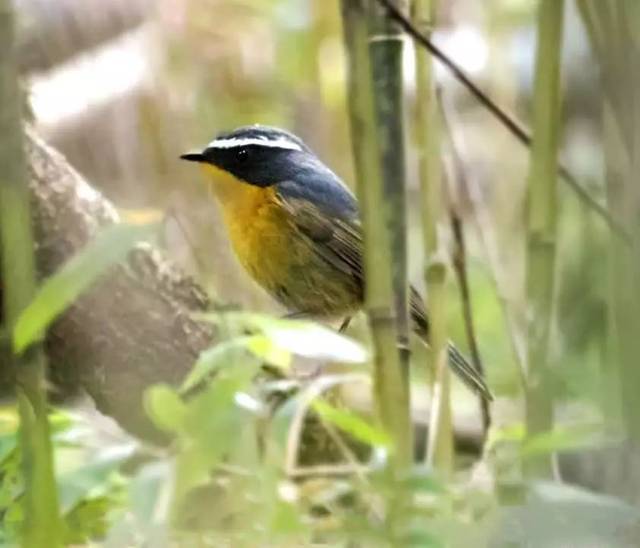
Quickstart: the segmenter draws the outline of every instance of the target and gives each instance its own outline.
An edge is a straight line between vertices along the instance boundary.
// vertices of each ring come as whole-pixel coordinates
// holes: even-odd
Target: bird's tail
[[[466,386],[486,400],[492,401],[493,397],[483,377],[480,373],[456,347],[450,341],[448,344],[448,364],[452,371],[463,381]]]
[[[456,347],[449,341],[447,350],[449,367],[468,388],[483,398],[488,401],[492,401],[493,397],[482,375]],[[428,346],[429,334],[429,324],[422,300],[418,293],[412,289],[411,298],[411,313],[415,331]]]

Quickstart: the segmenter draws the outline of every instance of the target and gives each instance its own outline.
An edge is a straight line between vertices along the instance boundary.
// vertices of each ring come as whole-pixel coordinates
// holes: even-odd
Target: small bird
[[[219,201],[232,245],[240,262],[257,283],[294,315],[322,318],[349,318],[364,306],[363,240],[357,201],[346,185],[298,137],[284,130],[267,126],[253,125],[241,127],[227,133],[221,133],[201,151],[182,154],[181,159],[200,163],[203,167],[212,192]],[[491,394],[482,377],[450,343],[448,350],[450,367],[467,386],[484,398],[491,399]],[[413,329],[427,343],[429,326],[423,302],[416,290],[411,287],[410,304]]]

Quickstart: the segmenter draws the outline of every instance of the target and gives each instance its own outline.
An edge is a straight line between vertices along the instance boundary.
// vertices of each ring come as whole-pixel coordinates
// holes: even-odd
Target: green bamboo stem
[[[525,391],[527,435],[531,437],[551,430],[553,425],[553,400],[549,379],[549,349],[553,310],[555,257],[556,253],[558,154],[560,127],[561,88],[560,81],[560,59],[562,40],[564,2],[560,0],[541,0],[538,10],[537,48],[533,105],[533,142],[530,164],[528,196],[527,257],[526,282],[529,313],[527,329],[527,374]],[[544,455],[527,462],[528,474],[537,477],[551,477],[553,473],[553,461],[551,455]]]
[[[369,47],[373,80],[375,116],[379,150],[378,154],[382,161],[382,173],[385,201],[387,205],[387,221],[390,233],[392,269],[396,308],[396,325],[399,347],[401,351],[401,365],[408,375],[409,362],[409,335],[410,329],[408,307],[407,224],[407,195],[404,134],[404,112],[403,59],[404,41],[402,31],[377,2],[373,1],[369,3]],[[408,0],[393,0],[396,7],[404,12],[408,9]]]
[[[424,247],[424,274],[430,321],[430,353],[435,372],[434,395],[425,458],[428,463],[447,476],[453,469],[453,433],[451,412],[450,375],[447,363],[446,288],[446,252],[442,247],[438,237],[438,231],[442,217],[443,205],[443,191],[439,139],[439,126],[433,62],[429,53],[424,48],[416,47],[416,126],[415,133],[418,152],[418,170],[420,179],[422,224]],[[430,35],[436,12],[436,0],[415,0],[413,4],[412,17],[417,28],[422,29],[426,35]]]
[[[640,441],[640,406],[638,402],[638,395],[640,388],[640,369],[637,364],[640,353],[640,339],[637,332],[640,327],[640,295],[637,288],[640,275],[640,192],[637,178],[640,171],[640,158],[638,154],[638,144],[640,140],[640,106],[637,95],[640,82],[636,63],[639,44],[638,29],[640,18],[629,0],[620,2],[604,2],[598,6],[601,12],[608,9],[611,14],[608,26],[606,19],[600,15],[605,32],[602,63],[605,82],[604,127],[605,153],[607,168],[607,194],[610,210],[631,235],[633,244],[631,248],[622,245],[612,239],[610,249],[610,313],[612,342],[621,386],[620,398],[626,434],[635,441]]]
[[[616,1],[606,0],[579,0],[578,6],[588,31],[594,52],[601,68],[603,95],[603,128],[606,165],[607,197],[610,212],[631,236],[632,247],[625,246],[611,238],[610,244],[609,323],[610,329],[611,353],[604,374],[617,378],[620,389],[611,399],[620,403],[620,409],[627,435],[636,441],[640,441],[640,407],[637,394],[640,389],[640,369],[637,362],[640,351],[640,340],[636,334],[640,325],[640,295],[637,290],[637,282],[640,277],[640,190],[637,183],[637,175],[640,169],[637,145],[640,141],[640,106],[637,96],[640,76],[634,63],[640,42],[638,31],[640,16],[636,3],[629,0]]]
[[[373,338],[374,352],[374,388],[377,411],[383,426],[390,435],[394,443],[392,463],[396,477],[404,472],[412,459],[411,430],[407,376],[400,366],[396,332],[394,290],[392,269],[391,238],[387,227],[391,212],[386,200],[384,181],[382,172],[376,120],[370,56],[368,45],[368,28],[366,14],[367,0],[342,0],[342,7],[345,42],[348,55],[348,93],[353,149],[356,172],[357,190],[361,211],[364,236],[365,290],[365,305]]]
[[[21,112],[21,96],[17,79],[13,19],[9,0],[0,0],[0,122],[0,236],[5,329],[10,330],[24,308],[32,299],[36,288],[30,208],[23,144]],[[24,524],[22,544],[29,547],[56,547],[62,544],[48,420],[45,387],[45,362],[41,349],[32,347],[24,356],[12,358],[19,406],[22,463],[25,486],[24,499]]]

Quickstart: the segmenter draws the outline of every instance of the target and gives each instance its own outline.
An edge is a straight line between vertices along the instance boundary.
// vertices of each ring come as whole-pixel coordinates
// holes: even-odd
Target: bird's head
[[[221,133],[202,150],[181,155],[183,160],[201,163],[208,174],[219,184],[243,183],[258,187],[268,187],[280,182],[295,178],[296,172],[314,155],[310,150],[298,137],[284,130],[267,126],[253,125],[238,128],[230,132]]]

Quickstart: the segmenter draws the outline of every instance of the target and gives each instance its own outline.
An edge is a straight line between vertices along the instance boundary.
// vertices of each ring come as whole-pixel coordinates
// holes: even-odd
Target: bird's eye
[[[245,162],[249,157],[249,153],[248,149],[244,148],[241,148],[237,153],[237,160],[240,162]]]

